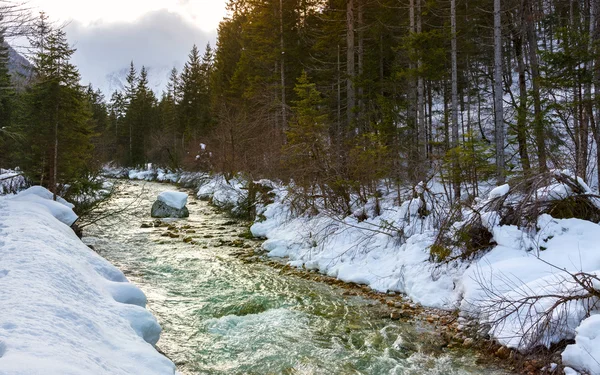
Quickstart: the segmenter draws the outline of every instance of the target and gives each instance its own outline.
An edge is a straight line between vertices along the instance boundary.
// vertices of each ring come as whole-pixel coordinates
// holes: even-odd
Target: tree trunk
[[[351,134],[356,133],[353,127],[355,126],[354,115],[354,109],[356,102],[354,82],[355,78],[355,49],[354,0],[347,0],[347,36],[346,40],[347,44],[347,77],[346,81],[347,95],[347,122],[348,130]]]
[[[343,137],[342,114],[342,78],[341,73],[342,75],[341,64],[341,48],[338,43],[337,56],[337,130],[336,135],[337,139],[337,144],[338,148],[341,143]]]
[[[285,54],[284,31],[283,6],[283,0],[280,0],[279,14],[280,22],[280,47],[281,51],[280,60],[281,82],[281,100],[282,122],[282,127],[284,131],[287,130],[288,122],[287,124],[286,101],[286,91],[285,68]]]
[[[409,81],[409,88],[407,96],[407,123],[410,138],[408,146],[409,156],[409,169],[411,174],[410,177],[413,183],[418,183],[420,180],[420,174],[417,170],[420,168],[419,157],[418,123],[417,92],[417,82],[414,76],[415,74],[415,65],[411,60],[409,64],[409,70],[411,73],[408,79]],[[415,21],[415,0],[410,0],[409,11],[409,33],[412,37],[416,32]]]
[[[458,201],[461,195],[460,174],[458,155],[459,130],[458,121],[458,82],[457,59],[457,36],[456,13],[456,0],[451,0],[451,60],[452,69],[451,96],[452,106],[451,113],[452,131],[451,146],[454,150],[453,163],[452,167],[453,171],[453,184],[454,196]]]
[[[541,174],[547,171],[547,160],[545,140],[545,132],[541,105],[540,88],[540,78],[538,57],[537,48],[537,40],[533,10],[533,5],[530,0],[525,0],[525,6],[527,13],[527,32],[529,48],[529,57],[531,70],[532,90],[532,94],[534,102],[534,125],[533,123],[535,141],[536,141],[538,161],[538,169]]]
[[[427,129],[425,121],[424,86],[424,81],[421,74],[422,62],[420,58],[417,63],[418,76],[417,83],[417,111],[418,115],[417,122],[419,163],[420,165],[419,170],[420,174],[419,179],[425,179],[426,169],[427,146],[426,137]],[[416,15],[416,31],[418,35],[422,32],[422,19],[421,0],[417,0]]]
[[[133,135],[131,119],[129,121],[129,160],[130,166],[134,167],[133,162]],[[184,144],[183,138],[182,136],[182,148],[184,147],[183,142]]]
[[[503,85],[502,80],[503,76],[502,53],[502,35],[501,12],[501,0],[494,0],[494,92],[495,114],[495,135],[496,157],[496,172],[498,184],[504,184],[505,180],[504,136],[503,101]]]
[[[56,201],[57,199],[57,181],[58,159],[58,148],[59,144],[58,129],[58,122],[56,120],[54,130],[54,137],[53,160],[53,166],[52,185],[51,187],[53,195],[53,200]],[[57,110],[58,113],[58,107]]]
[[[531,167],[529,157],[527,146],[527,91],[526,74],[524,56],[525,49],[524,37],[526,30],[524,16],[524,12],[521,12],[520,28],[515,31],[514,40],[515,55],[517,60],[517,64],[519,80],[519,104],[517,120],[517,139],[521,164],[524,176],[529,176]],[[524,2],[522,0],[522,11],[523,7]]]
[[[598,13],[600,9],[600,4],[598,4],[597,0],[591,0],[590,21],[590,34],[592,41],[591,45],[594,47],[593,56],[595,56],[593,70],[594,94],[594,100],[591,104],[593,116],[591,122],[596,148],[597,185],[600,189],[600,126],[598,123],[600,120],[600,96],[599,92],[600,88],[600,54],[598,54],[598,49],[597,44],[600,37],[600,28],[598,24],[599,18]]]
[[[363,75],[364,73],[364,27],[365,29],[364,20],[364,0],[358,0],[358,75],[361,82],[358,88],[358,118],[361,123],[365,128],[368,123],[364,117],[365,116],[364,99]]]

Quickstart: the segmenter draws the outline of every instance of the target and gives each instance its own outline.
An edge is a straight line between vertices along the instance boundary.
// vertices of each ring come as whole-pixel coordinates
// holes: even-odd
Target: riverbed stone
[[[151,211],[151,216],[155,218],[184,218],[189,217],[189,212],[186,206],[181,209],[174,208],[169,206],[165,203],[161,201],[157,200],[153,205]]]

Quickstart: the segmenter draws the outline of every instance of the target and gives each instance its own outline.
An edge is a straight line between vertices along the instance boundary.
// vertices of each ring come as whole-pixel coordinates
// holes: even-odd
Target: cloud
[[[138,70],[144,65],[150,69],[151,84],[156,91],[162,90],[168,73],[173,66],[180,68],[185,62],[192,45],[196,43],[202,51],[207,43],[215,44],[216,32],[205,32],[179,14],[164,9],[147,13],[133,22],[98,22],[87,25],[74,21],[67,26],[66,30],[69,41],[77,50],[72,61],[77,65],[82,75],[83,84],[91,82],[94,87],[101,88],[107,96],[115,89],[115,77],[121,77],[133,59]]]

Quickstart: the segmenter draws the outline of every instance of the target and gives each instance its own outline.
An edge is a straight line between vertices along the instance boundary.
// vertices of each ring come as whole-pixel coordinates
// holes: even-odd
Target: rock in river
[[[159,194],[157,201],[152,205],[151,216],[157,218],[183,218],[189,216],[189,212],[186,206],[188,196],[184,193],[179,192],[167,191]]]

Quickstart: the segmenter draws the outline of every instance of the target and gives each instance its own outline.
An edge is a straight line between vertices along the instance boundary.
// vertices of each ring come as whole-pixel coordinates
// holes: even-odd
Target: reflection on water
[[[93,245],[98,252],[123,270],[130,280],[142,288],[148,297],[148,307],[156,316],[164,330],[158,346],[177,364],[183,374],[482,374],[501,374],[505,372],[477,366],[474,355],[445,351],[429,327],[382,319],[378,303],[358,297],[343,296],[341,291],[329,285],[288,275],[280,275],[279,271],[261,263],[249,264],[241,262],[232,254],[242,247],[257,247],[258,243],[240,238],[246,229],[232,222],[205,203],[190,198],[190,218],[170,222],[171,226],[141,228],[142,223],[152,223],[149,212],[154,199],[162,191],[177,188],[163,184],[136,182],[123,182],[123,189],[113,201],[112,208],[123,208],[135,201],[128,209],[128,213],[87,229],[85,242]]]

